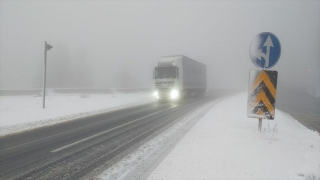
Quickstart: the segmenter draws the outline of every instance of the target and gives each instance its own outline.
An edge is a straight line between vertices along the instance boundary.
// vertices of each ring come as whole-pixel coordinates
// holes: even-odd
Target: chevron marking
[[[264,92],[265,91],[260,91],[260,92],[256,97],[253,102],[254,102],[255,106],[254,104],[254,107],[258,106],[259,102],[262,102],[266,107],[272,117],[274,117],[274,109],[273,105],[272,105],[267,97]],[[259,111],[263,111],[260,109],[257,114],[262,113]],[[263,114],[265,114],[264,112]]]
[[[260,73],[260,74],[256,79],[252,85],[251,87],[251,91],[250,94],[257,88],[258,88],[261,82],[264,82],[268,88],[270,92],[274,98],[275,100],[276,98],[276,89],[270,80],[268,76],[264,70]]]
[[[262,109],[258,109],[260,110],[256,113],[259,115],[263,115],[264,113]]]
[[[250,117],[255,118],[270,119],[274,119],[275,115],[276,88],[277,86],[277,74],[279,74],[275,71],[256,70],[252,70],[251,72],[250,70],[250,76],[248,94],[248,101],[247,116]]]

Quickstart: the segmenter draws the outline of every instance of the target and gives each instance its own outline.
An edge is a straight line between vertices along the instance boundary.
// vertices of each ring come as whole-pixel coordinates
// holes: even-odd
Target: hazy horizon
[[[238,88],[243,89],[247,88],[250,69],[257,69],[251,62],[249,54],[249,47],[255,36],[262,32],[271,32],[279,38],[282,50],[280,60],[271,70],[278,70],[278,85],[306,88],[320,91],[320,1],[163,1],[30,1],[0,1],[0,89],[29,89],[42,87],[43,79],[44,42],[47,41],[54,48],[48,51],[47,82],[47,88],[73,88],[77,87],[94,88],[112,88],[153,87],[152,72],[156,63],[162,56],[177,55],[183,55],[207,65],[208,87],[216,89]]]

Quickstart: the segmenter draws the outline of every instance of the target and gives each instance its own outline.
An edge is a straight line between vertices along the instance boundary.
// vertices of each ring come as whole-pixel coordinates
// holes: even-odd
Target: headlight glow
[[[170,95],[171,99],[177,99],[179,96],[179,91],[175,89],[171,90],[171,91]]]
[[[153,94],[153,96],[157,98],[158,99],[159,99],[159,95],[158,91],[155,91]]]

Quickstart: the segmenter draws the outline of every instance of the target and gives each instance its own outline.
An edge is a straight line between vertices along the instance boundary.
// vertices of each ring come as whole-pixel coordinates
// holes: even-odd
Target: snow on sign
[[[278,61],[280,57],[281,51],[281,47],[280,42],[277,37],[273,34],[269,32],[265,32],[258,34],[253,40],[250,47],[250,57],[254,65],[260,68],[272,68]]]
[[[248,117],[253,118],[268,119],[273,120],[275,116],[275,103],[276,97],[277,77],[278,73],[277,71],[255,70],[251,70],[250,73],[249,81],[248,96],[247,115]]]

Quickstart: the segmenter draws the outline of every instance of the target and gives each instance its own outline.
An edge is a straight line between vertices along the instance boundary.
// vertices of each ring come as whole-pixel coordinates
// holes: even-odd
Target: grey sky
[[[58,1],[0,1],[0,89],[19,89],[38,88],[42,87],[43,59],[44,40],[48,41],[54,48],[48,52],[48,87],[55,87],[64,88],[81,86],[99,88],[122,87],[152,87],[152,69],[161,56],[174,55],[184,55],[201,62],[207,65],[208,75],[208,83],[211,88],[245,88],[248,83],[249,69],[257,69],[252,63],[249,56],[249,50],[250,44],[254,37],[262,32],[271,32],[279,38],[282,48],[282,53],[278,64],[272,69],[279,71],[279,83],[290,85],[303,86],[310,88],[320,88],[320,1],[167,1],[163,2],[157,1]]]

